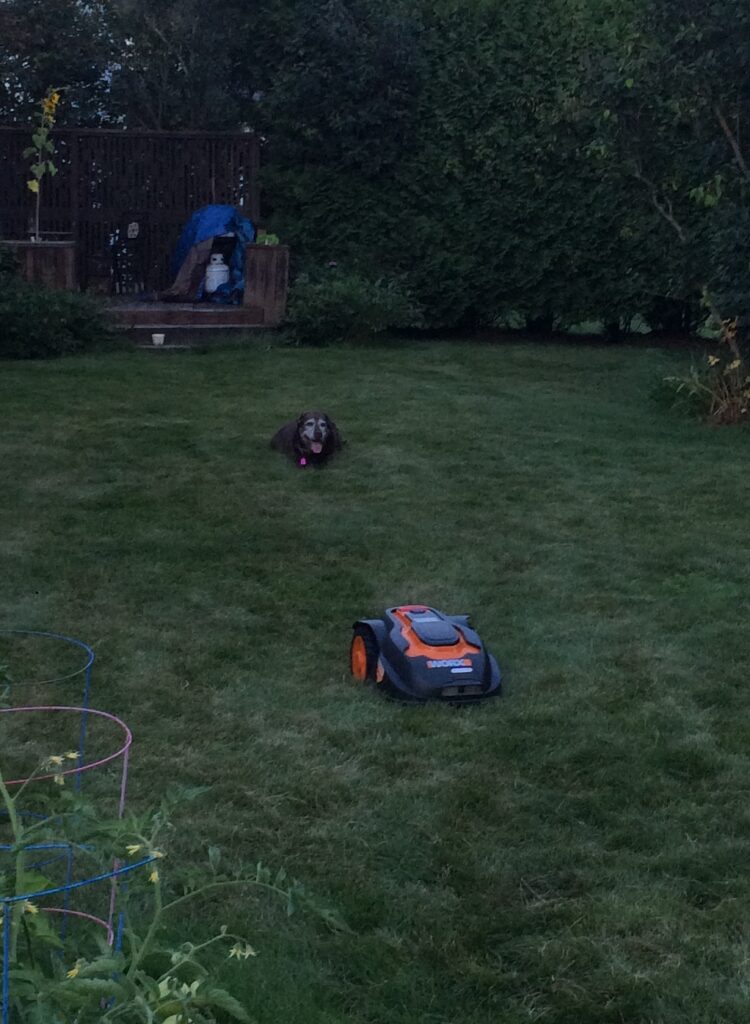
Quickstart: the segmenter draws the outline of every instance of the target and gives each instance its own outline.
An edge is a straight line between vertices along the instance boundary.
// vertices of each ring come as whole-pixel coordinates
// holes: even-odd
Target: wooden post
[[[277,326],[285,316],[288,289],[289,247],[280,245],[265,245],[251,244],[246,247],[244,304],[262,309],[263,313],[263,323],[270,326]]]
[[[69,167],[70,181],[69,185],[70,189],[69,194],[70,212],[69,217],[72,235],[72,239],[76,246],[75,252],[76,258],[82,261],[83,251],[79,228],[79,177],[80,171],[79,148],[79,138],[77,134],[71,133],[68,137],[70,149],[70,162]],[[75,276],[77,280],[85,281],[84,267],[82,265],[75,268]]]

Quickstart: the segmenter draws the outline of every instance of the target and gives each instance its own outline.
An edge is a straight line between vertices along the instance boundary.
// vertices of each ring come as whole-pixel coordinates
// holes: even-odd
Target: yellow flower
[[[65,754],[66,759],[75,761],[78,760],[79,754],[75,751],[70,751]]]
[[[158,883],[159,877],[158,870],[154,869],[151,873],[149,877],[149,881],[154,884]]]
[[[195,995],[200,985],[200,980],[196,980],[189,985],[185,983],[181,984],[179,990],[179,994],[182,996],[186,996]]]
[[[727,366],[727,371],[735,370],[739,368],[741,364],[741,359],[736,359]]]
[[[246,959],[257,956],[257,951],[247,943],[241,943],[237,942],[229,951],[229,958]]]
[[[738,324],[737,323],[737,318],[730,320],[723,320],[722,323],[725,335],[732,340],[736,336]]]
[[[85,959],[78,959],[73,967],[67,973],[67,977],[70,979],[74,978],[78,976],[82,967],[85,963]]]
[[[152,850],[151,853],[152,856],[158,859],[161,859],[165,857],[165,855],[163,851],[157,850]]]
[[[714,366],[720,361],[718,356],[710,355],[708,357],[708,362],[710,366]]]
[[[49,767],[58,766],[62,765],[63,761],[63,757],[58,755],[52,755],[47,760],[47,764]]]
[[[54,775],[53,780],[54,783],[59,786],[64,786],[65,782],[63,775],[59,773]]]
[[[126,850],[129,855],[133,856],[139,853],[142,849],[142,844],[132,844],[127,846],[126,845]]]
[[[35,915],[39,913],[39,909],[33,902],[26,900],[23,903],[23,911],[31,914]]]

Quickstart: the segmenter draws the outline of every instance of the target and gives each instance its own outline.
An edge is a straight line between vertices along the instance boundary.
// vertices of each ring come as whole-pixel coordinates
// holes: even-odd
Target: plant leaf
[[[219,1009],[226,1013],[241,1024],[253,1024],[252,1018],[237,1000],[223,989],[208,989],[201,987],[196,993],[194,1000],[196,1006],[204,1006],[213,1009]]]

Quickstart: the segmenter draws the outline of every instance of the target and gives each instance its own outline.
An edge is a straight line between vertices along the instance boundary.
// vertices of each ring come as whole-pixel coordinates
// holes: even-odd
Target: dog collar
[[[307,462],[307,461],[306,457],[302,456],[299,460],[299,466],[302,467],[306,466]]]

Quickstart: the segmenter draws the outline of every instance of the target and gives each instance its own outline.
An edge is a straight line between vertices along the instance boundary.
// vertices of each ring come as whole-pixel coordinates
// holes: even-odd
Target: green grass
[[[136,805],[158,796],[170,779],[211,784],[214,793],[185,817],[171,856],[199,860],[215,842],[234,860],[282,865],[346,917],[354,935],[331,934],[315,919],[247,898],[210,904],[174,925],[179,935],[222,920],[247,933],[261,955],[233,972],[234,983],[261,1024],[613,1024],[746,1022],[750,1013],[750,771],[747,431],[704,427],[650,404],[651,385],[680,360],[652,350],[533,345],[412,345],[356,351],[273,349],[168,358],[129,353],[32,365],[4,364],[1,371],[0,619],[6,626],[55,629],[85,638],[97,647],[94,705],[124,715],[136,733],[131,793]],[[472,616],[507,672],[507,697],[481,709],[400,708],[355,685],[346,672],[350,625],[355,618],[413,599]],[[311,404],[330,409],[350,442],[347,452],[323,472],[301,471],[268,450],[268,438],[284,419]]]

